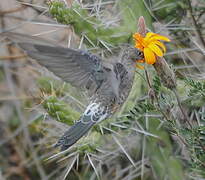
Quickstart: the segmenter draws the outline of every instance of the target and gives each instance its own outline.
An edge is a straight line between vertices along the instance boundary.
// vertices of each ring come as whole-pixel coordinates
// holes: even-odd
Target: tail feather
[[[69,130],[67,130],[64,134],[58,141],[56,145],[55,145],[56,147],[61,145],[61,151],[63,151],[67,149],[75,143],[90,130],[90,129],[95,123],[91,121],[86,123],[80,121],[78,122],[72,126]]]
[[[107,118],[109,114],[106,110],[108,109],[104,107],[99,106],[101,105],[96,103],[91,103],[91,105],[90,103],[81,117],[82,118],[67,131],[64,134],[58,141],[55,147],[60,146],[62,151],[65,150],[71,146],[75,143],[90,130],[93,125],[102,120]]]

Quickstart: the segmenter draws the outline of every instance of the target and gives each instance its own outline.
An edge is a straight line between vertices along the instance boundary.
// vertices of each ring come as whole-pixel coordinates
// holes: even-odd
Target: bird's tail
[[[81,137],[87,133],[94,124],[94,122],[92,122],[92,121],[85,124],[84,122],[80,121],[77,122],[77,123],[73,125],[70,129],[67,130],[61,138],[60,138],[55,146],[58,147],[56,146],[61,146],[61,151],[63,151],[70,147],[71,146],[78,141]]]
[[[61,151],[64,151],[75,143],[90,130],[93,125],[97,123],[96,122],[100,121],[106,118],[108,116],[104,107],[100,107],[100,105],[95,103],[93,103],[89,105],[86,110],[81,117],[79,121],[74,124],[71,128],[67,130],[61,138],[60,138],[55,146],[55,147],[60,146],[61,146]]]

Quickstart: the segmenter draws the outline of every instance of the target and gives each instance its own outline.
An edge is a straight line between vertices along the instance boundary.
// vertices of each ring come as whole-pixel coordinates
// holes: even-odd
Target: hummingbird
[[[76,87],[88,92],[89,96],[89,103],[85,110],[75,124],[69,128],[57,142],[54,147],[60,146],[62,151],[66,150],[74,144],[90,130],[96,124],[110,117],[121,108],[123,104],[126,100],[131,90],[133,84],[136,68],[136,62],[144,58],[143,52],[138,49],[127,44],[119,57],[112,61],[106,61],[98,56],[87,51],[61,47],[40,38],[32,36],[16,33],[9,32],[4,34],[9,38],[15,41],[20,48],[30,57],[46,68],[64,81]]]

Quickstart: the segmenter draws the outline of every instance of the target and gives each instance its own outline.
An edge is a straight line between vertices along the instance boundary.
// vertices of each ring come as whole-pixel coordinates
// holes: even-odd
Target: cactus
[[[79,114],[78,112],[73,110],[68,104],[61,100],[59,100],[56,96],[52,95],[44,98],[43,106],[47,111],[50,116],[56,119],[61,122],[65,123],[69,125],[73,125],[75,120],[78,120],[80,116],[80,112]]]
[[[143,6],[142,1],[140,4],[136,1],[125,1],[127,2],[121,0],[119,3],[119,7],[122,12],[124,19],[123,23],[117,27],[105,27],[100,20],[90,15],[87,10],[83,9],[79,4],[73,3],[71,8],[66,8],[64,4],[61,2],[54,1],[49,4],[49,10],[51,15],[60,23],[70,25],[73,27],[76,34],[81,37],[82,35],[84,38],[84,43],[89,46],[99,47],[103,48],[107,48],[117,46],[122,43],[126,43],[132,40],[132,33],[135,32],[136,27],[136,20],[142,13],[136,9],[139,5]],[[142,10],[147,18],[148,24],[151,26],[150,16],[145,8]],[[123,10],[124,7],[129,9],[129,11],[126,9]]]

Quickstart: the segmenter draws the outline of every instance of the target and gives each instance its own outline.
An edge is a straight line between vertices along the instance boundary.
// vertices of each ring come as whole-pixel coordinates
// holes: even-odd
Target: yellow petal
[[[139,49],[139,50],[143,51],[144,48],[141,44],[137,43],[135,44],[135,48]]]
[[[147,36],[143,39],[146,41],[151,38],[151,37],[157,35],[155,33],[149,32],[145,35]]]
[[[165,52],[163,53],[166,53],[166,48],[164,44],[159,41],[154,41],[155,45],[156,44],[161,48],[163,48],[161,49]]]
[[[138,33],[135,33],[133,36],[133,37],[136,41],[140,41],[143,37]]]
[[[170,39],[164,36],[157,34],[154,36],[153,36],[148,40],[163,40],[168,42],[172,41]]]
[[[152,43],[148,45],[148,48],[152,50],[156,55],[162,57],[163,56],[163,52],[162,51],[155,43]]]
[[[154,64],[156,62],[156,58],[154,53],[148,48],[144,48],[144,54],[145,60],[147,64]]]
[[[138,33],[134,33],[133,36],[133,38],[140,36],[140,34]]]

